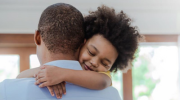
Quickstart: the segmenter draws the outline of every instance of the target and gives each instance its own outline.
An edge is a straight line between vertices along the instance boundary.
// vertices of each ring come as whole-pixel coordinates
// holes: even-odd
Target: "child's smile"
[[[89,65],[84,64],[84,69],[90,71],[95,71],[93,69],[88,66]]]

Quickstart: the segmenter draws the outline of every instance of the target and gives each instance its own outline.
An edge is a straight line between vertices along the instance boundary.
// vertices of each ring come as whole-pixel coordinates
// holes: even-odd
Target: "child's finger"
[[[58,84],[58,88],[60,93],[60,98],[62,98],[63,91],[62,88],[61,84],[62,83]]]
[[[40,70],[36,75],[36,80],[40,79],[39,78],[39,75],[42,75],[45,71],[44,70]]]
[[[61,93],[60,93],[58,85],[54,85],[53,88],[53,89],[55,93],[57,98],[61,98]]]
[[[36,85],[47,81],[46,80],[46,78],[42,77],[44,78],[40,78],[36,81],[35,85],[36,83]],[[46,83],[46,84],[47,84],[48,83]]]
[[[51,95],[54,96],[53,88],[49,86],[47,87]]]
[[[43,83],[38,86],[41,88],[49,85],[48,84],[47,82],[46,82]]]
[[[43,78],[44,77],[44,73],[38,73],[40,74],[36,75],[36,80],[40,79],[38,78]]]
[[[63,83],[61,84],[62,88],[63,94],[67,94],[66,93],[65,83]]]

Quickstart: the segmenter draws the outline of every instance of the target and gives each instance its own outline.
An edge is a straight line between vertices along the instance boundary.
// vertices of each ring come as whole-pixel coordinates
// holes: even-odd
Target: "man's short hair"
[[[41,17],[39,21],[38,30],[39,31],[43,41],[44,41],[45,45],[51,53],[65,53],[63,54],[71,53],[75,53],[78,48],[80,47],[81,43],[83,43],[84,39],[84,20],[82,15],[81,12],[71,5],[63,3],[56,3],[58,4],[54,4],[46,8],[41,15]]]

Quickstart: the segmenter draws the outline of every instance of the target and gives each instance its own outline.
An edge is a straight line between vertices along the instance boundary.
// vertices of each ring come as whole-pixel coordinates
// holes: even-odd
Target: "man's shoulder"
[[[22,83],[27,82],[25,83],[29,82],[33,82],[31,81],[35,82],[35,78],[21,78],[17,79],[6,79],[0,83],[13,84],[18,83],[18,84],[22,82]]]
[[[85,98],[83,99],[88,98],[85,100],[91,100],[93,97],[93,100],[121,100],[118,92],[114,87],[110,87],[112,86],[106,88],[102,90],[93,90],[85,88],[71,84],[67,84],[66,88],[68,92],[67,92],[66,96],[71,97],[76,97]],[[69,91],[69,95],[68,93]]]
[[[31,84],[33,85],[35,85],[31,83],[35,83],[35,78],[22,78],[20,79],[6,79],[2,82],[0,84],[3,84],[5,88],[7,91],[10,90],[21,90],[22,88],[22,90]]]
[[[27,90],[30,85],[29,84],[35,85],[31,83],[34,83],[35,81],[35,79],[31,78],[23,78],[21,79],[6,79],[2,82],[0,84],[0,92],[3,92],[2,96],[3,98],[4,99],[0,98],[0,99],[1,100],[1,99],[4,100],[5,97],[6,99],[7,100],[13,100],[17,99],[21,100],[25,100],[26,96],[24,95],[27,94]]]

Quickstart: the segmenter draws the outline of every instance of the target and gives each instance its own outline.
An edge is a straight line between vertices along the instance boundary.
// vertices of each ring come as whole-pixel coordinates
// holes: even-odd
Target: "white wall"
[[[133,25],[137,25],[139,29],[142,34],[180,34],[180,0],[0,0],[0,33],[34,33],[34,32],[37,28],[38,21],[41,14],[44,9],[48,6],[55,3],[61,2],[68,3],[74,6],[78,9],[84,14],[87,15],[89,10],[95,10],[99,5],[104,4],[111,7],[114,7],[116,10],[118,12],[122,10],[129,15],[129,17],[133,19]]]

